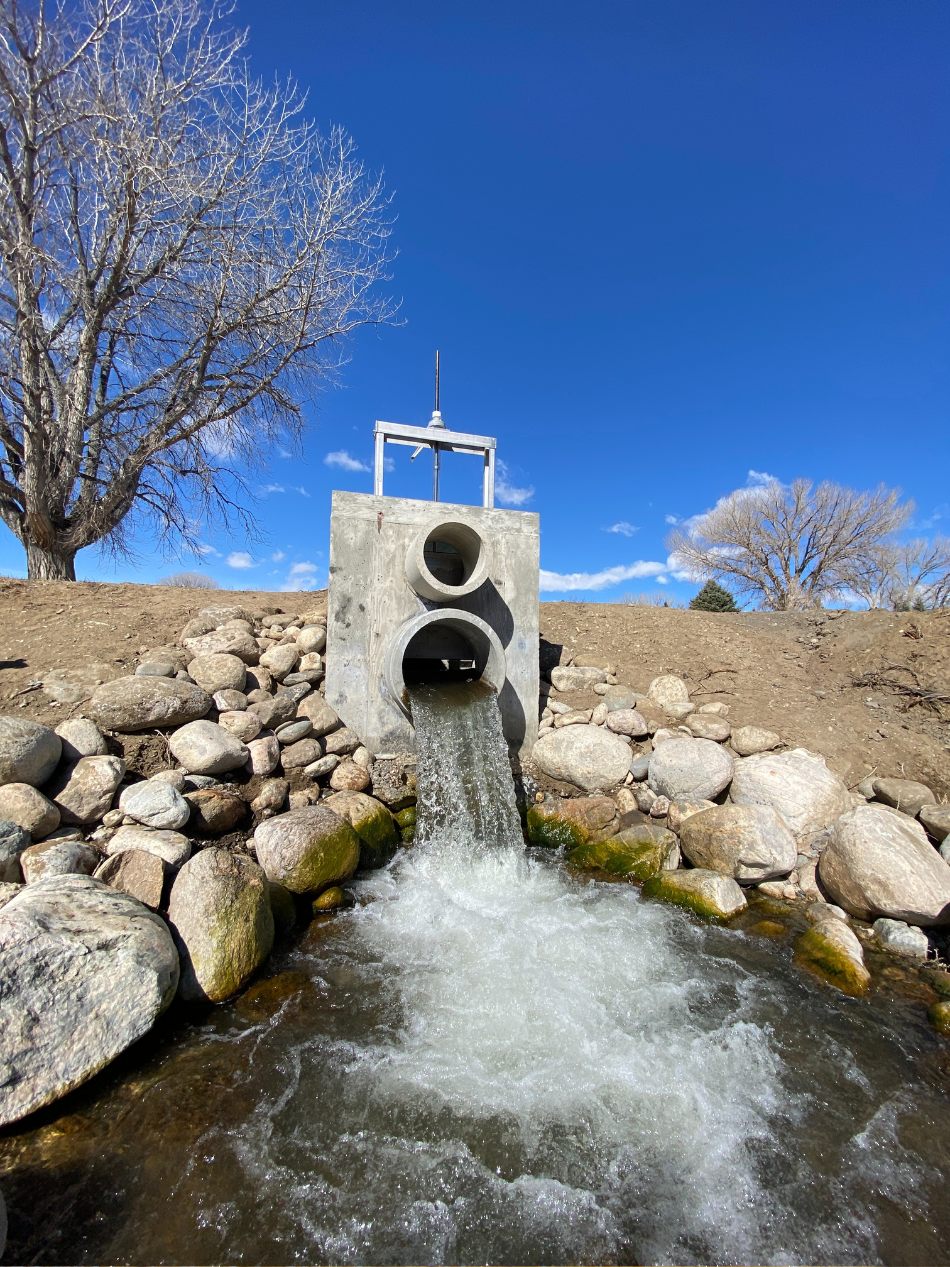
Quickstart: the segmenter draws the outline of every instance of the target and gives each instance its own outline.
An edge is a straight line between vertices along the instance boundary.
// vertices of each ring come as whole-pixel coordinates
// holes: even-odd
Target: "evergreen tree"
[[[689,603],[690,609],[713,612],[734,612],[739,610],[734,598],[730,592],[711,578]]]

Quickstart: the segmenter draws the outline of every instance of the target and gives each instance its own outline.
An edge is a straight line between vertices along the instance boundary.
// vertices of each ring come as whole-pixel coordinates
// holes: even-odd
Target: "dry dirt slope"
[[[615,663],[621,681],[642,690],[662,671],[685,677],[696,700],[727,702],[732,723],[759,722],[779,731],[790,744],[818,750],[851,786],[871,773],[918,778],[931,785],[942,799],[950,799],[950,613],[851,612],[718,614],[593,603],[542,603],[541,626],[549,657]],[[142,650],[174,641],[188,618],[209,602],[236,601],[258,610],[291,611],[302,603],[312,609],[324,596],[258,592],[195,591],[149,585],[0,581],[0,712],[14,712],[53,725],[82,707],[56,706],[38,689],[28,688],[51,670],[98,664],[112,676],[133,672]],[[941,697],[922,702],[908,690]]]

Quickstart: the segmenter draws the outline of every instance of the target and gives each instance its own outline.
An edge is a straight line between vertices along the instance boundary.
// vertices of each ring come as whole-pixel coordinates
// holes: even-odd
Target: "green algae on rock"
[[[928,1010],[928,1017],[933,1027],[943,1034],[950,1035],[950,1001],[942,1000],[930,1006]]]
[[[262,823],[256,828],[253,839],[258,859],[270,881],[281,883],[293,893],[316,893],[350,878],[356,870],[360,857],[360,840],[350,823],[332,810],[324,802],[283,813]]]
[[[842,992],[854,996],[866,994],[870,981],[870,974],[865,966],[860,942],[850,928],[841,920],[831,917],[803,933],[794,943],[794,959],[799,965],[808,969]]]
[[[677,841],[673,833],[659,826],[641,824],[624,830],[609,838],[580,845],[567,854],[566,861],[574,868],[599,870],[611,875],[626,877],[635,881],[646,881],[660,872],[671,852],[676,849]]]
[[[696,868],[689,870],[661,871],[646,882],[643,888],[644,895],[681,906],[705,920],[726,919],[747,906],[746,898],[736,881],[718,872]]]
[[[526,816],[526,827],[529,841],[532,845],[553,848],[562,847],[572,849],[596,839],[604,839],[616,833],[620,823],[616,804],[608,797],[563,798],[550,797],[529,807]]]
[[[349,792],[343,791],[330,796],[323,803],[336,814],[350,823],[360,840],[359,869],[375,869],[385,865],[393,856],[399,843],[392,815],[387,807],[370,795],[360,792]]]
[[[406,806],[392,815],[398,828],[403,844],[410,844],[414,841],[417,815],[416,806]]]

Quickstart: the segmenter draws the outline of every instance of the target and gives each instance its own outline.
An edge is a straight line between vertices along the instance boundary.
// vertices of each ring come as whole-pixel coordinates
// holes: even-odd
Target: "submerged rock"
[[[178,981],[178,957],[166,923],[134,899],[87,876],[71,875],[47,879],[23,889],[0,912],[0,1003],[6,1020],[0,1030],[0,1058],[5,1077],[0,1090],[0,1124],[9,1123],[62,1096],[91,1077],[147,1031],[172,1000]]]
[[[794,958],[801,965],[807,967],[844,993],[855,996],[864,995],[870,982],[870,974],[865,965],[862,947],[854,932],[839,919],[829,914],[794,942]]]
[[[611,875],[626,877],[638,881],[646,881],[664,869],[674,869],[678,851],[677,838],[669,830],[650,824],[640,824],[620,831],[609,837],[580,845],[567,854],[566,861],[574,868],[599,870]],[[668,864],[672,859],[674,863],[672,868]]]
[[[691,798],[712,799],[728,786],[733,776],[734,760],[718,743],[711,740],[673,737],[665,740],[653,753],[650,760],[648,781],[652,791],[671,800],[684,797]]]
[[[803,749],[796,749],[782,754],[762,754],[751,756],[738,763],[730,790],[730,798],[733,803],[770,805],[779,815],[801,844],[807,844],[830,828],[840,816],[851,808],[851,797],[843,781],[828,769],[822,756]]]
[[[394,855],[399,843],[392,815],[385,805],[374,798],[361,792],[343,792],[329,796],[323,803],[335,813],[349,822],[360,839],[360,853],[359,868],[370,869],[384,866]]]
[[[705,919],[727,919],[747,906],[747,900],[736,881],[718,872],[704,869],[661,871],[646,882],[643,889],[644,895],[678,905]]]
[[[300,893],[317,892],[351,878],[357,868],[360,855],[360,840],[350,823],[322,804],[292,810],[261,823],[255,830],[253,839],[258,859],[270,881],[282,884],[292,892]]]
[[[760,805],[723,805],[710,808],[689,817],[682,823],[680,835],[683,854],[696,866],[721,872],[744,884],[757,884],[787,875],[795,869],[798,852],[796,839],[772,807]]]
[[[28,784],[32,786],[41,785],[50,777],[61,757],[62,743],[59,735],[49,728],[24,718],[0,716],[0,784]]]
[[[608,797],[569,798],[547,797],[544,802],[529,805],[526,817],[526,825],[529,842],[534,846],[575,848],[592,840],[609,837],[619,829],[620,820],[615,802]]]
[[[599,727],[581,725],[563,728],[541,738],[533,745],[532,756],[540,770],[548,777],[571,784],[587,792],[605,791],[624,782],[630,763],[630,748],[623,740]]]

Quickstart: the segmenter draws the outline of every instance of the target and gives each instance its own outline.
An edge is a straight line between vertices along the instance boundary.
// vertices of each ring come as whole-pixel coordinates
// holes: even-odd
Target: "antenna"
[[[440,410],[440,354],[438,349],[435,353],[435,382],[434,409],[437,414]]]

